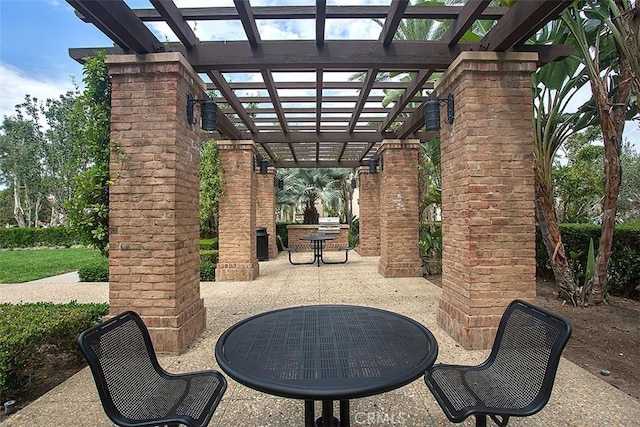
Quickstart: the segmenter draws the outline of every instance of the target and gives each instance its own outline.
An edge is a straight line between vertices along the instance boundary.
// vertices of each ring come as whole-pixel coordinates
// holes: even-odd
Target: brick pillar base
[[[359,191],[359,208],[360,212],[359,225],[359,242],[357,248],[358,254],[362,256],[380,256],[380,187],[381,173],[369,173],[369,167],[363,167],[358,169]]]
[[[419,252],[418,175],[418,140],[384,140],[378,153],[381,161],[380,210],[380,258],[378,268],[379,272],[385,277],[417,277],[422,276],[422,264]]]
[[[218,141],[218,145],[223,173],[224,185],[224,191],[220,200],[219,213],[219,261],[216,268],[216,281],[248,281],[253,280],[259,275],[259,267],[256,250],[256,174],[254,168],[255,144],[249,140],[239,141]]]
[[[453,92],[455,100],[455,120],[453,124],[445,124],[446,110],[441,110],[442,183],[443,283],[442,296],[437,313],[437,321],[450,335],[468,349],[486,349],[492,346],[499,321],[507,305],[514,299],[535,300],[535,239],[533,155],[531,146],[532,134],[531,73],[536,70],[537,54],[500,54],[484,52],[465,52],[458,57],[437,84],[435,92],[440,99]]]
[[[199,173],[199,129],[187,121],[185,105],[189,94],[202,98],[206,86],[179,52],[143,55],[119,55],[106,57],[112,81],[111,138],[113,147],[111,154],[110,221],[109,249],[110,273],[109,301],[111,315],[130,309],[140,314],[149,329],[156,351],[163,353],[180,353],[205,329],[206,311],[199,290],[199,228],[198,205]]]

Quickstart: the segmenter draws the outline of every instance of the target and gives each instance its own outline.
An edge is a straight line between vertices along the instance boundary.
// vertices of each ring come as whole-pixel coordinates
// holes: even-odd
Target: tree
[[[108,255],[109,186],[110,182],[109,172],[110,142],[111,82],[104,59],[104,53],[100,53],[93,57],[86,58],[83,71],[85,88],[72,109],[68,123],[72,124],[70,131],[71,138],[79,144],[78,149],[84,150],[89,161],[88,167],[75,178],[75,197],[65,204],[71,224],[88,242],[100,250],[103,255]],[[113,149],[117,153],[117,142]]]
[[[605,184],[602,205],[602,228],[593,280],[585,290],[585,297],[591,297],[592,303],[599,303],[603,301],[608,279],[607,271],[613,244],[613,234],[615,225],[617,204],[622,178],[622,171],[620,158],[622,137],[626,118],[627,109],[633,92],[637,100],[640,89],[640,19],[637,5],[630,0],[613,0],[597,1],[588,0],[577,2],[562,15],[562,20],[566,24],[575,40],[576,48],[584,63],[590,82],[592,94],[595,99],[603,137],[605,156],[604,166]]]
[[[421,218],[426,217],[431,234],[435,232],[435,219],[437,211],[441,207],[442,197],[441,193],[442,189],[441,180],[441,151],[440,138],[421,144],[419,171],[420,173],[420,191],[421,195],[420,202],[420,214]]]
[[[46,196],[42,178],[44,174],[42,161],[44,136],[41,129],[40,120],[40,110],[37,99],[26,94],[25,102],[16,106],[16,115],[9,117],[5,116],[2,125],[2,133],[0,137],[0,173],[13,190],[13,215],[18,227],[33,227],[38,225],[41,206]]]
[[[277,191],[277,199],[279,204],[291,206],[295,208],[302,207],[305,224],[317,224],[319,215],[314,203],[319,200],[337,211],[341,211],[344,201],[340,190],[342,181],[347,181],[352,171],[348,169],[331,168],[305,169],[292,168],[294,169],[283,169],[278,171],[279,176],[283,181],[283,189]]]
[[[602,144],[593,144],[600,140],[601,132],[599,126],[591,126],[584,131],[572,135],[563,145],[565,155],[562,162],[556,162],[553,171],[553,184],[559,222],[565,222],[578,223],[593,222],[599,219],[604,182],[602,167],[604,153]]]
[[[45,131],[45,138],[43,146],[43,163],[46,169],[45,182],[48,197],[51,207],[51,211],[49,225],[54,226],[63,224],[66,220],[66,211],[63,205],[75,197],[75,178],[78,173],[86,169],[92,160],[86,155],[83,142],[74,140],[74,131],[75,123],[71,122],[73,109],[78,100],[79,90],[58,96],[60,97],[56,99],[48,99],[42,110],[48,126]]]
[[[621,162],[621,166],[624,171],[624,179],[621,184],[617,207],[618,218],[624,221],[640,221],[640,152],[634,151],[628,141],[622,145]]]
[[[219,201],[224,188],[224,183],[223,179],[219,153],[217,147],[216,141],[210,140],[201,144],[200,186],[199,210],[200,214],[201,229],[206,230],[213,235],[217,234],[219,213]]]
[[[0,227],[12,226],[16,224],[13,216],[12,208],[11,208],[13,196],[11,188],[6,188],[4,189],[0,189]]]

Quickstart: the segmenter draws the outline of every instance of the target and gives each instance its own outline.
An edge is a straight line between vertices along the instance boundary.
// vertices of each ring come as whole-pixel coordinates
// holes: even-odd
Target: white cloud
[[[0,92],[2,95],[0,98],[0,121],[5,115],[9,116],[15,114],[15,105],[19,104],[23,102],[26,94],[30,94],[31,96],[43,101],[49,98],[56,98],[70,90],[74,90],[73,81],[68,77],[62,80],[55,80],[40,78],[35,78],[27,75],[18,69],[4,64],[0,64]]]

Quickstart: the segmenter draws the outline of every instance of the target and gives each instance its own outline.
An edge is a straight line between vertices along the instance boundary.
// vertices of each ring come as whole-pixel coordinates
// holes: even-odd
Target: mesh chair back
[[[544,407],[549,400],[561,354],[571,334],[571,326],[565,319],[552,313],[523,301],[515,300],[507,308],[501,319],[492,350],[486,361],[477,366],[449,365],[438,364],[431,368],[425,376],[426,382],[450,421],[461,422],[471,414],[492,415],[499,415],[508,420],[508,416],[526,416],[534,414]]]
[[[514,301],[508,308],[501,320],[492,351],[486,363],[487,369],[468,373],[467,381],[472,383],[484,376],[492,378],[492,387],[478,388],[476,392],[486,405],[492,407],[504,407],[525,409],[534,404],[544,406],[549,399],[562,351],[571,334],[571,327],[566,320],[531,305],[523,301]],[[500,388],[496,389],[497,384]]]
[[[292,251],[292,248],[286,247],[280,235],[276,235],[276,237],[278,241],[280,244],[282,250],[285,251]]]
[[[124,312],[97,326],[84,331],[78,338],[78,344],[89,364],[105,411],[110,418],[119,425],[158,425],[152,420],[174,420],[190,425],[206,425],[226,388],[226,382],[220,374],[212,371],[181,375],[172,375],[162,369],[157,360],[148,331],[141,318],[135,312]]]

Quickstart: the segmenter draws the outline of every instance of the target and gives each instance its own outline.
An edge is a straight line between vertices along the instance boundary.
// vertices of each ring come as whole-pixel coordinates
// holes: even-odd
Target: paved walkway
[[[438,362],[475,364],[485,359],[487,351],[465,351],[437,325],[435,317],[440,288],[421,278],[385,279],[377,273],[377,258],[363,258],[352,252],[348,265],[291,266],[283,255],[272,261],[260,263],[261,276],[253,282],[203,282],[200,289],[207,308],[207,329],[185,353],[179,356],[160,356],[160,363],[168,370],[174,372],[217,368],[213,351],[217,338],[228,327],[240,320],[257,313],[286,306],[325,303],[341,303],[374,306],[402,313],[426,325],[434,334],[439,344]],[[640,426],[640,402],[563,358],[550,401],[542,411],[532,417],[511,419],[509,426]],[[1,427],[18,426],[112,426],[102,410],[90,372],[86,368],[24,409],[9,417],[0,416]],[[371,397],[353,400],[351,404],[352,426],[451,426],[422,380],[418,380],[397,390]],[[210,426],[300,426],[303,422],[303,402],[271,396],[250,389],[230,380],[228,389],[211,422]],[[12,302],[25,301],[107,301],[108,284],[80,284],[71,279],[66,283],[54,279],[19,285],[0,285],[0,301]],[[473,419],[468,419],[462,426],[474,426]]]

